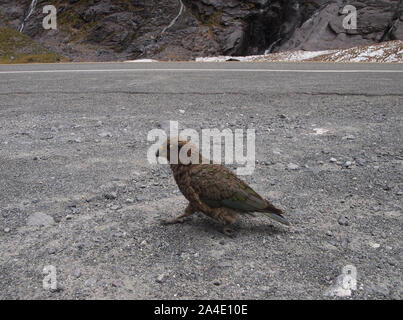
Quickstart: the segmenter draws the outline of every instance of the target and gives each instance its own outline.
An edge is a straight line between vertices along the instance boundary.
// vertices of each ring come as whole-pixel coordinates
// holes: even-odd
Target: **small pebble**
[[[166,275],[165,277],[165,274],[161,274],[157,277],[156,282],[159,283],[163,283],[165,279]]]
[[[338,223],[343,226],[348,226],[349,224],[347,217],[343,216],[342,216],[338,219]]]
[[[347,168],[351,166],[352,164],[352,162],[350,161],[346,161],[343,165],[343,167]]]
[[[103,132],[97,135],[101,137],[103,138],[110,137],[114,136],[109,132]]]
[[[80,278],[81,276],[81,271],[77,269],[78,270],[74,270],[73,275],[75,278]]]
[[[290,164],[289,163],[287,167],[288,169],[289,170],[295,170],[299,169],[299,166],[297,164],[291,163]]]
[[[115,192],[108,192],[110,193],[106,193],[104,196],[106,199],[111,200],[117,199],[117,193]]]
[[[92,287],[96,285],[97,281],[98,280],[94,277],[93,277],[89,278],[89,279],[85,281],[84,285],[88,287]]]
[[[380,244],[372,242],[371,243],[370,241],[369,246],[375,249],[379,248],[380,246]]]

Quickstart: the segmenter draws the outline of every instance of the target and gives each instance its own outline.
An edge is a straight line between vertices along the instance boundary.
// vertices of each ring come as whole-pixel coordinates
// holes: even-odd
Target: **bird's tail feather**
[[[260,211],[261,212],[265,215],[272,219],[273,219],[281,223],[289,226],[290,224],[288,220],[282,216],[283,212],[279,209],[272,205],[270,202],[266,201],[267,203],[267,208],[266,206],[264,210]]]
[[[262,212],[262,213],[270,218],[275,220],[281,223],[289,226],[290,225],[289,221],[282,216],[282,215],[270,212]]]

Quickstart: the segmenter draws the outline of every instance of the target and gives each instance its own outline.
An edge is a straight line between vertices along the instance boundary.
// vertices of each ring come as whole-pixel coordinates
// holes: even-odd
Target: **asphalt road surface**
[[[300,63],[232,63],[129,63],[22,65],[0,66],[0,299],[96,299],[100,298],[141,299],[315,299],[319,298],[340,299],[402,299],[402,266],[401,262],[402,224],[402,123],[403,65]],[[182,224],[161,226],[158,219],[173,217],[181,213],[187,202],[179,192],[167,166],[149,164],[146,157],[149,146],[147,135],[151,129],[165,128],[168,120],[177,120],[183,128],[256,129],[256,165],[252,175],[243,177],[256,190],[284,210],[292,227],[282,226],[264,217],[242,218],[234,225],[235,237],[231,239],[222,233],[220,224],[200,214]],[[347,266],[351,270],[349,286],[337,290]]]

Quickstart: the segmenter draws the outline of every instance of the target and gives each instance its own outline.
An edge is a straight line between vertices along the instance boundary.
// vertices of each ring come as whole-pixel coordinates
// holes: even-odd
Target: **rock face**
[[[42,12],[44,6],[55,2],[38,0],[32,13],[25,22],[23,33],[51,49],[73,60],[79,61],[94,60],[117,60],[147,58],[170,60],[192,59],[198,56],[224,55],[247,55],[296,49],[309,50],[319,50],[333,48],[343,48],[388,40],[403,39],[403,2],[399,0],[334,1],[322,0],[185,0],[93,0],[89,1],[75,0],[61,0],[56,3],[58,30],[45,30],[42,26],[42,20],[47,15]],[[18,29],[28,14],[31,1],[15,0],[0,0],[0,25]],[[356,30],[342,28],[346,16],[342,9],[348,4],[354,5],[357,9],[358,21]]]
[[[328,49],[348,48],[359,45],[365,45],[388,40],[401,40],[403,36],[403,3],[401,0],[389,1],[366,0],[352,2],[357,11],[357,29],[344,29],[343,22],[347,15],[343,13],[343,9],[346,5],[345,1],[335,1],[324,6],[313,14],[311,18],[304,22],[301,27],[297,28],[290,38],[283,42],[277,49],[280,51],[294,49],[300,49],[310,51]]]

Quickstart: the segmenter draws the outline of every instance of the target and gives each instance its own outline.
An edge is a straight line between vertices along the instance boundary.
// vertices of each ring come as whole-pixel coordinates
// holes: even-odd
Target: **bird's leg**
[[[185,213],[177,217],[170,219],[165,219],[161,220],[161,224],[166,225],[174,224],[178,223],[182,223],[184,222],[183,218],[189,215]]]
[[[184,218],[196,212],[195,208],[189,203],[185,210],[185,212],[181,215],[175,218],[166,220],[161,220],[161,223],[164,225],[174,224],[179,223],[183,223],[184,221],[183,217]]]
[[[233,230],[230,226],[232,224],[236,221],[237,214],[235,211],[228,208],[218,208],[212,210],[212,217],[219,221],[224,223],[223,232],[226,235],[232,238],[235,236]]]
[[[229,237],[233,238],[234,236],[234,232],[232,228],[228,225],[224,225],[223,229],[223,233]]]

